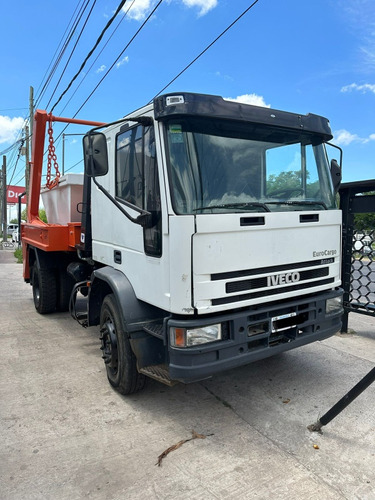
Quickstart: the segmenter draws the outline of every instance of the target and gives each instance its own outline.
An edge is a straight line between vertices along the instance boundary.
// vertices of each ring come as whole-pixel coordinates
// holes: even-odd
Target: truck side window
[[[144,248],[147,255],[160,256],[162,252],[161,241],[161,217],[160,192],[153,126],[144,127],[140,125],[125,131],[117,136],[116,181],[116,198],[125,201],[150,212],[152,216],[152,227],[144,229]]]
[[[144,241],[145,253],[154,256],[160,256],[162,252],[161,223],[161,214],[160,191],[155,144],[154,131],[154,127],[147,127],[144,131],[144,183],[145,187],[144,200],[144,208],[152,214],[152,219],[153,227],[144,229]]]
[[[116,197],[142,208],[143,186],[142,161],[142,127],[138,126],[126,131],[117,137],[117,151],[116,174]]]

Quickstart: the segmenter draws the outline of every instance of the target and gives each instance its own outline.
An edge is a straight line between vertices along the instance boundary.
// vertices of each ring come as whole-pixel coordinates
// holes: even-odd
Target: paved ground
[[[356,334],[342,335],[249,366],[224,373],[211,380],[186,386],[165,387],[152,380],[139,395],[123,397],[112,390],[107,381],[99,350],[97,328],[83,329],[66,314],[40,316],[34,310],[31,288],[22,281],[22,266],[15,264],[10,251],[0,251],[0,332],[2,361],[0,365],[1,436],[0,467],[0,500],[27,499],[200,499],[352,499],[375,500],[375,383],[323,430],[323,436],[305,429],[327,410],[373,367],[375,362],[375,320],[352,314],[350,327]],[[193,430],[208,437],[190,441],[166,456],[161,467],[156,466],[157,458],[167,448],[190,436]]]

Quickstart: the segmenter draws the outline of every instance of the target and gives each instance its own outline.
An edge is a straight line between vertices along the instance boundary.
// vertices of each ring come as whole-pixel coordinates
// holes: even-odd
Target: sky
[[[103,29],[120,4],[120,0],[40,0],[11,2],[3,0],[1,7],[2,27],[0,89],[0,153],[7,156],[7,180],[9,184],[24,185],[25,157],[19,154],[23,128],[29,115],[29,92],[32,85],[36,107],[60,116],[107,122],[113,121],[146,104],[172,80],[253,3],[246,0],[163,0],[158,7],[158,0],[128,0],[67,92],[59,99],[93,47]],[[333,142],[343,149],[343,182],[375,179],[375,1],[368,0],[258,0],[255,5],[188,69],[167,88],[165,92],[184,91],[213,94],[250,103],[303,114],[314,113],[329,118],[334,137]],[[64,150],[64,168],[66,172],[83,172],[81,136],[88,128],[70,125],[65,131]],[[61,136],[56,141],[56,152],[61,171],[63,142]],[[62,55],[61,50],[74,23],[84,11]],[[55,139],[64,130],[60,124],[54,124]],[[154,14],[147,20],[155,6]]]

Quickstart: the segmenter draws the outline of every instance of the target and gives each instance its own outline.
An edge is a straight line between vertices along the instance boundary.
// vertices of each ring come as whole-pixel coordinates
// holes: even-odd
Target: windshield
[[[336,208],[325,147],[320,138],[311,134],[245,123],[194,118],[176,119],[166,122],[168,160],[172,197],[175,213],[180,214],[252,212],[303,210],[322,210]]]

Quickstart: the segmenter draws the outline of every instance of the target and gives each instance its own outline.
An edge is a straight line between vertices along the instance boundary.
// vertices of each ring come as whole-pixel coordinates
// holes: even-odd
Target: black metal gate
[[[342,278],[344,293],[344,314],[342,331],[346,332],[348,328],[348,312],[355,312],[368,315],[375,316],[375,192],[375,179],[342,184],[339,191],[340,199],[340,205],[343,215],[343,247]]]

